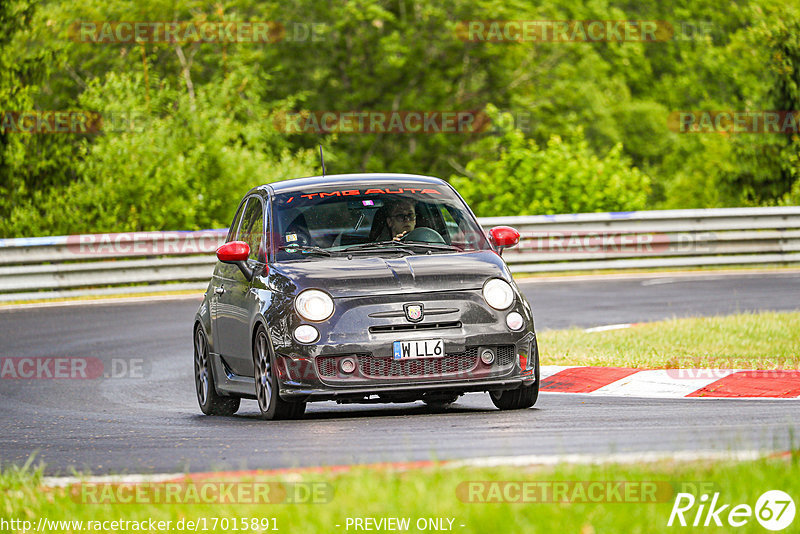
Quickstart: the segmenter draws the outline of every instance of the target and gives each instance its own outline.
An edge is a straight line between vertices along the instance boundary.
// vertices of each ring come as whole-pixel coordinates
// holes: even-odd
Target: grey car
[[[308,402],[332,400],[342,403],[403,402],[421,401],[436,407],[446,406],[466,392],[486,391],[499,409],[523,409],[535,405],[539,387],[539,356],[531,308],[516,285],[501,255],[503,249],[518,244],[520,234],[510,227],[494,227],[486,234],[465,202],[449,184],[437,178],[400,174],[355,174],[295,179],[259,186],[248,192],[238,206],[225,242],[217,251],[218,262],[193,324],[195,381],[199,407],[207,415],[229,415],[238,411],[241,398],[256,399],[264,419],[299,418]]]

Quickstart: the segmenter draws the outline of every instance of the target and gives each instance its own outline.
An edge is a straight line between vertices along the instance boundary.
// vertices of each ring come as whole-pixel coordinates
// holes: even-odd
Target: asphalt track
[[[304,420],[267,423],[256,418],[256,402],[245,400],[238,415],[226,418],[202,416],[196,404],[192,378],[191,321],[199,301],[187,299],[141,303],[83,305],[0,311],[0,344],[3,357],[74,356],[100,358],[108,371],[117,362],[144,361],[136,376],[92,380],[0,379],[0,464],[23,463],[32,454],[47,464],[47,474],[71,474],[74,469],[96,473],[139,473],[268,468],[517,455],[696,450],[785,450],[800,431],[799,400],[662,400],[543,394],[534,409],[511,412],[497,412],[485,394],[467,394],[446,413],[432,413],[422,405],[362,405],[310,404]],[[725,314],[740,311],[800,309],[800,272],[770,274],[729,274],[523,283],[522,288],[534,307],[538,329],[648,321],[671,317]]]

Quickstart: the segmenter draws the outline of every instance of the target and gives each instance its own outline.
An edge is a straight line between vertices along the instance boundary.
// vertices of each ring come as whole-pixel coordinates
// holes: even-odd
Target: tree
[[[10,114],[35,110],[34,99],[42,82],[55,66],[58,57],[50,47],[29,48],[25,45],[31,26],[34,14],[34,3],[28,0],[7,0],[0,3],[0,112],[4,121],[0,128],[0,220],[6,219],[14,205],[26,201],[34,192],[68,181],[72,175],[70,162],[76,146],[73,140],[57,135],[33,135],[15,132],[13,126],[7,120]],[[14,229],[0,227],[0,236],[15,235]]]
[[[463,176],[452,176],[450,180],[479,216],[497,216],[638,210],[646,208],[650,185],[650,178],[631,165],[629,159],[623,155],[621,145],[613,146],[604,156],[597,156],[588,145],[580,129],[568,140],[554,135],[543,148],[524,136],[519,130],[511,129],[501,137],[488,139],[480,143],[476,157],[467,165]]]

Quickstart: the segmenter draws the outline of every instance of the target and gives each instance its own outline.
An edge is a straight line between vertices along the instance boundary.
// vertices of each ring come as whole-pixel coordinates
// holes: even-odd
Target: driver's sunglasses
[[[398,220],[410,221],[415,220],[416,216],[416,212],[409,212],[405,213],[399,213],[391,216],[395,219]]]

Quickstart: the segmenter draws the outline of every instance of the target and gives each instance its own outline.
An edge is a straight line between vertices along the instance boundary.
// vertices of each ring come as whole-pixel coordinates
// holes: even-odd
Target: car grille
[[[473,345],[463,352],[447,354],[441,358],[398,360],[391,358],[375,357],[369,354],[357,354],[349,355],[357,358],[359,371],[362,377],[371,378],[402,377],[430,377],[443,376],[468,372],[476,368],[478,364],[478,355],[479,347]],[[337,366],[340,356],[324,356],[316,358],[317,367],[321,377],[326,378],[334,377],[345,378],[350,375],[339,374]],[[497,357],[494,367],[504,367],[513,363],[514,355],[514,345],[503,345],[486,347],[495,349]]]
[[[336,362],[337,358],[333,357],[320,357],[316,360],[320,375],[324,377],[331,377],[336,375]]]
[[[497,346],[497,350],[496,354],[497,358],[497,362],[499,366],[503,366],[510,365],[514,360],[514,345],[501,345]]]
[[[404,360],[395,360],[391,358],[383,358],[367,357],[359,359],[359,368],[363,376],[372,377],[403,377],[436,376],[469,371],[477,365],[477,347],[461,353],[450,353],[441,358]]]
[[[461,328],[462,324],[460,321],[449,321],[447,322],[418,323],[391,325],[382,325],[369,327],[369,333],[375,333],[409,331],[454,328]]]

